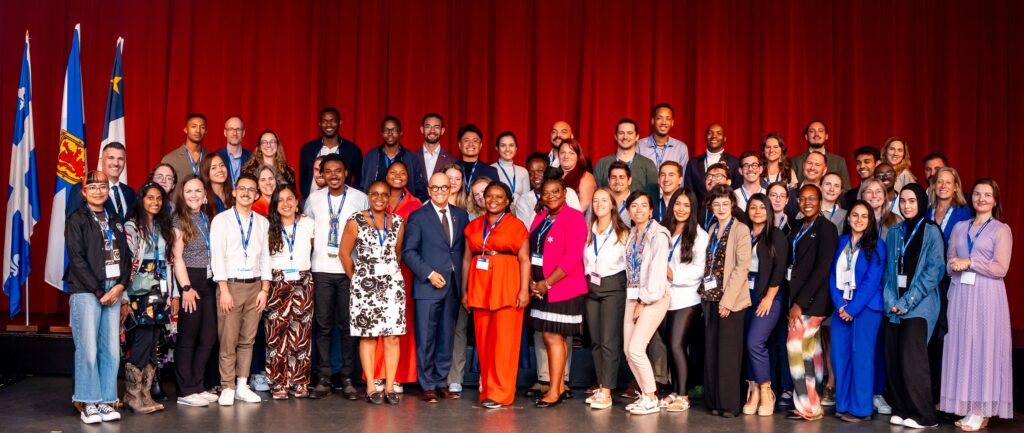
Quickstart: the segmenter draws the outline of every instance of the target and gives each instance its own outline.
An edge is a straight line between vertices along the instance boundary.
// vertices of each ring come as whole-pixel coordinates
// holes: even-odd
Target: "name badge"
[[[855,285],[854,278],[854,276],[852,272],[848,272],[850,273],[846,273],[842,276],[843,280],[841,282],[845,285]]]
[[[590,283],[596,285],[600,285],[601,283],[601,276],[595,272],[589,274],[589,279]]]
[[[974,285],[976,281],[976,272],[966,271],[961,273],[960,280],[960,284],[970,285]]]
[[[706,276],[703,280],[705,290],[709,290],[716,289],[717,287],[717,282],[714,276]]]
[[[300,273],[295,269],[286,269],[282,271],[283,275],[284,281],[298,281],[300,278]]]
[[[843,299],[849,301],[853,299],[853,295],[854,287],[850,285],[846,285],[843,290],[842,300]]]
[[[787,268],[786,277],[787,280],[791,280],[792,279],[792,275],[793,267],[791,266],[790,266]]]
[[[337,252],[328,252],[327,255],[328,257],[334,259],[332,258],[337,258],[339,257]]]
[[[897,284],[898,288],[905,289],[907,288],[907,275],[903,274],[899,274],[897,277]]]
[[[475,266],[477,270],[482,270],[486,271],[489,270],[489,260],[485,257],[478,257],[476,261],[476,266]]]
[[[115,279],[120,277],[120,271],[119,264],[106,264],[105,268],[106,279]]]
[[[541,254],[534,253],[532,254],[531,255],[531,265],[536,266],[543,266],[543,259]]]
[[[755,291],[756,289],[756,282],[755,278],[748,278],[748,282],[749,290],[751,291]]]
[[[239,266],[236,271],[235,278],[240,279],[249,279],[254,278],[254,273],[252,268],[248,266]]]
[[[206,268],[206,278],[209,279],[213,278],[213,274],[212,269],[210,265],[209,264]]]
[[[639,298],[640,289],[637,287],[627,287],[626,291],[627,293],[627,300],[635,300]]]
[[[167,280],[159,280],[159,288],[162,294],[165,295],[168,293],[168,284]]]

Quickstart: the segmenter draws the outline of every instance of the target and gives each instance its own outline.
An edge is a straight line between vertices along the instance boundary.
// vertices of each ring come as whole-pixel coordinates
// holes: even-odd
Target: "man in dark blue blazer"
[[[464,172],[464,180],[465,185],[463,190],[469,192],[473,180],[479,177],[486,177],[493,181],[499,180],[498,176],[498,172],[496,168],[480,160],[480,152],[483,146],[483,132],[474,124],[467,124],[458,130],[458,144],[461,155],[461,162]]]
[[[439,398],[458,398],[448,388],[447,380],[452,360],[455,326],[461,302],[461,286],[462,258],[465,245],[464,230],[469,221],[467,211],[448,204],[449,190],[449,179],[444,173],[435,173],[430,179],[428,188],[430,196],[428,203],[412,213],[407,222],[403,244],[403,259],[414,275],[412,294],[415,300],[415,334],[418,382],[423,390],[422,400],[436,404]]]
[[[226,145],[215,152],[222,158],[228,168],[229,174],[229,178],[233,186],[237,181],[242,169],[252,156],[251,152],[242,147],[242,142],[245,136],[244,121],[238,116],[231,116],[226,120],[224,133],[226,140]]]
[[[334,153],[341,155],[348,173],[344,181],[346,185],[356,187],[361,178],[361,174],[363,155],[359,147],[353,142],[340,136],[338,131],[342,121],[340,113],[335,107],[327,107],[321,110],[318,125],[321,132],[321,136],[304,144],[300,151],[299,180],[299,188],[304,198],[317,189],[312,188],[314,180],[313,165],[316,157]]]
[[[719,124],[712,124],[707,127],[705,134],[706,152],[688,161],[684,171],[683,187],[691,189],[695,194],[699,203],[703,203],[704,199],[708,192],[705,183],[705,177],[707,168],[716,163],[723,162],[728,166],[731,184],[734,189],[742,185],[742,175],[739,171],[739,159],[725,151],[726,136],[723,127]]]
[[[364,157],[362,164],[362,177],[359,188],[365,192],[373,182],[380,180],[386,180],[386,174],[391,164],[395,161],[403,161],[407,171],[407,188],[419,201],[426,201],[428,197],[426,185],[427,180],[420,156],[401,145],[402,129],[401,121],[396,117],[387,115],[381,123],[382,144],[369,150]]]
[[[133,207],[136,200],[135,191],[126,184],[119,181],[126,164],[126,155],[125,146],[118,142],[110,142],[103,149],[101,153],[101,169],[106,175],[109,180],[109,195],[110,199],[105,202],[104,207],[109,214],[117,214],[123,222],[129,210]],[[84,204],[84,197],[82,193],[82,183],[76,183],[68,193],[65,212],[67,218]]]

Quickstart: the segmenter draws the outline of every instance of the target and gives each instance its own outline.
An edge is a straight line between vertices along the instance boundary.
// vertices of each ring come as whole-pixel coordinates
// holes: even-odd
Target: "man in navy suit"
[[[403,259],[414,274],[413,295],[415,302],[415,334],[418,382],[423,390],[422,400],[436,404],[439,397],[447,399],[458,398],[458,394],[449,391],[447,380],[452,360],[454,333],[461,297],[461,285],[462,259],[465,243],[463,232],[469,220],[467,211],[448,204],[449,190],[449,178],[443,173],[435,173],[430,178],[428,185],[430,201],[410,215],[406,226],[403,244]]]
[[[240,116],[230,116],[225,123],[224,135],[226,139],[226,145],[215,152],[220,156],[227,166],[229,170],[229,179],[234,186],[241,173],[242,167],[248,162],[251,157],[251,152],[242,147],[242,142],[245,135],[244,122]]]
[[[339,136],[339,128],[342,123],[340,112],[335,107],[326,107],[320,111],[318,125],[321,132],[321,136],[304,144],[300,151],[299,180],[299,188],[304,198],[309,196],[315,190],[314,183],[313,162],[319,156],[324,156],[330,154],[338,154],[342,156],[348,175],[344,180],[346,185],[356,187],[361,178],[363,155],[359,147],[351,141]]]
[[[362,164],[362,177],[359,188],[363,191],[368,191],[371,184],[376,181],[386,179],[386,174],[391,164],[395,161],[402,161],[406,167],[408,177],[407,188],[418,200],[424,201],[429,198],[426,190],[427,176],[425,176],[420,156],[404,147],[401,143],[402,131],[401,121],[396,117],[387,115],[381,123],[382,144],[369,150],[364,157]]]
[[[126,153],[125,146],[119,142],[110,142],[103,149],[101,153],[101,168],[109,180],[109,195],[110,199],[105,202],[104,207],[109,214],[117,214],[123,220],[136,201],[135,192],[131,187],[119,181],[126,164]],[[68,217],[84,204],[84,197],[81,192],[82,184],[76,183],[68,195],[65,212]]]
[[[716,123],[708,126],[705,133],[706,152],[687,162],[685,169],[683,187],[690,188],[695,194],[699,203],[703,203],[707,191],[705,183],[705,175],[708,168],[716,163],[723,162],[728,166],[729,176],[732,180],[731,185],[734,189],[742,185],[742,177],[739,171],[739,159],[725,151],[726,137],[723,126]]]

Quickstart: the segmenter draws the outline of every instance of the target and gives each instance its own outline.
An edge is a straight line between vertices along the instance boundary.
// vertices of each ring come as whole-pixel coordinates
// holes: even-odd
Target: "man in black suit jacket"
[[[459,129],[458,133],[459,147],[462,159],[461,161],[464,171],[464,191],[469,192],[473,179],[484,176],[493,181],[499,181],[497,169],[479,160],[479,155],[483,145],[483,135],[480,129],[474,124],[469,124]]]
[[[115,214],[123,221],[136,200],[135,191],[126,184],[119,181],[126,164],[126,155],[125,146],[118,142],[111,142],[106,145],[101,153],[101,168],[109,181],[109,199],[105,202],[104,207],[109,214]],[[65,210],[66,217],[68,217],[84,204],[84,197],[82,193],[82,183],[75,183],[68,195]]]
[[[705,134],[706,152],[688,161],[685,170],[683,186],[694,191],[699,203],[703,203],[707,190],[705,184],[705,175],[707,168],[716,163],[723,162],[727,165],[731,179],[731,187],[736,188],[742,184],[742,176],[739,170],[739,159],[725,151],[726,136],[723,127],[719,124],[712,124],[707,127]]]
[[[313,163],[317,156],[333,153],[341,154],[348,172],[344,184],[355,187],[360,180],[363,156],[361,150],[355,143],[339,136],[338,129],[342,121],[338,109],[331,107],[327,107],[320,111],[319,125],[321,136],[303,145],[300,152],[299,179],[299,187],[304,198],[310,194],[313,178]]]
[[[449,181],[444,173],[435,173],[430,179],[428,188],[430,196],[428,203],[410,215],[406,226],[403,244],[403,259],[414,274],[413,293],[415,300],[415,329],[418,382],[423,390],[422,400],[429,402],[437,402],[439,393],[443,399],[450,396],[447,381],[451,365],[456,322],[461,302],[461,289],[462,256],[465,245],[464,230],[470,219],[465,210],[448,205]]]
[[[413,152],[408,150],[401,145],[402,127],[400,120],[393,116],[387,116],[381,123],[382,144],[369,150],[363,160],[362,179],[358,188],[363,191],[367,191],[372,183],[379,180],[385,180],[388,169],[393,161],[400,161],[406,166],[407,176],[407,188],[417,200],[424,201],[428,199],[426,184],[427,180],[419,157]]]
[[[418,154],[425,170],[425,174],[427,178],[436,173],[443,172],[445,167],[450,164],[458,163],[460,161],[440,145],[439,141],[446,131],[443,118],[440,114],[434,113],[428,113],[423,118],[421,124],[420,131],[424,138],[424,141]],[[429,154],[430,160],[427,159]]]

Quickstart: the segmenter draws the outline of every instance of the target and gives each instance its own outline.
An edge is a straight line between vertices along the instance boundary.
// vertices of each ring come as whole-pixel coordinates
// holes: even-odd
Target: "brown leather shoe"
[[[436,390],[438,396],[442,399],[448,400],[461,399],[461,393],[455,393],[450,391],[448,387],[443,387]]]
[[[421,396],[422,401],[429,403],[438,403],[439,401],[437,393],[433,390],[429,390],[423,392]]]

